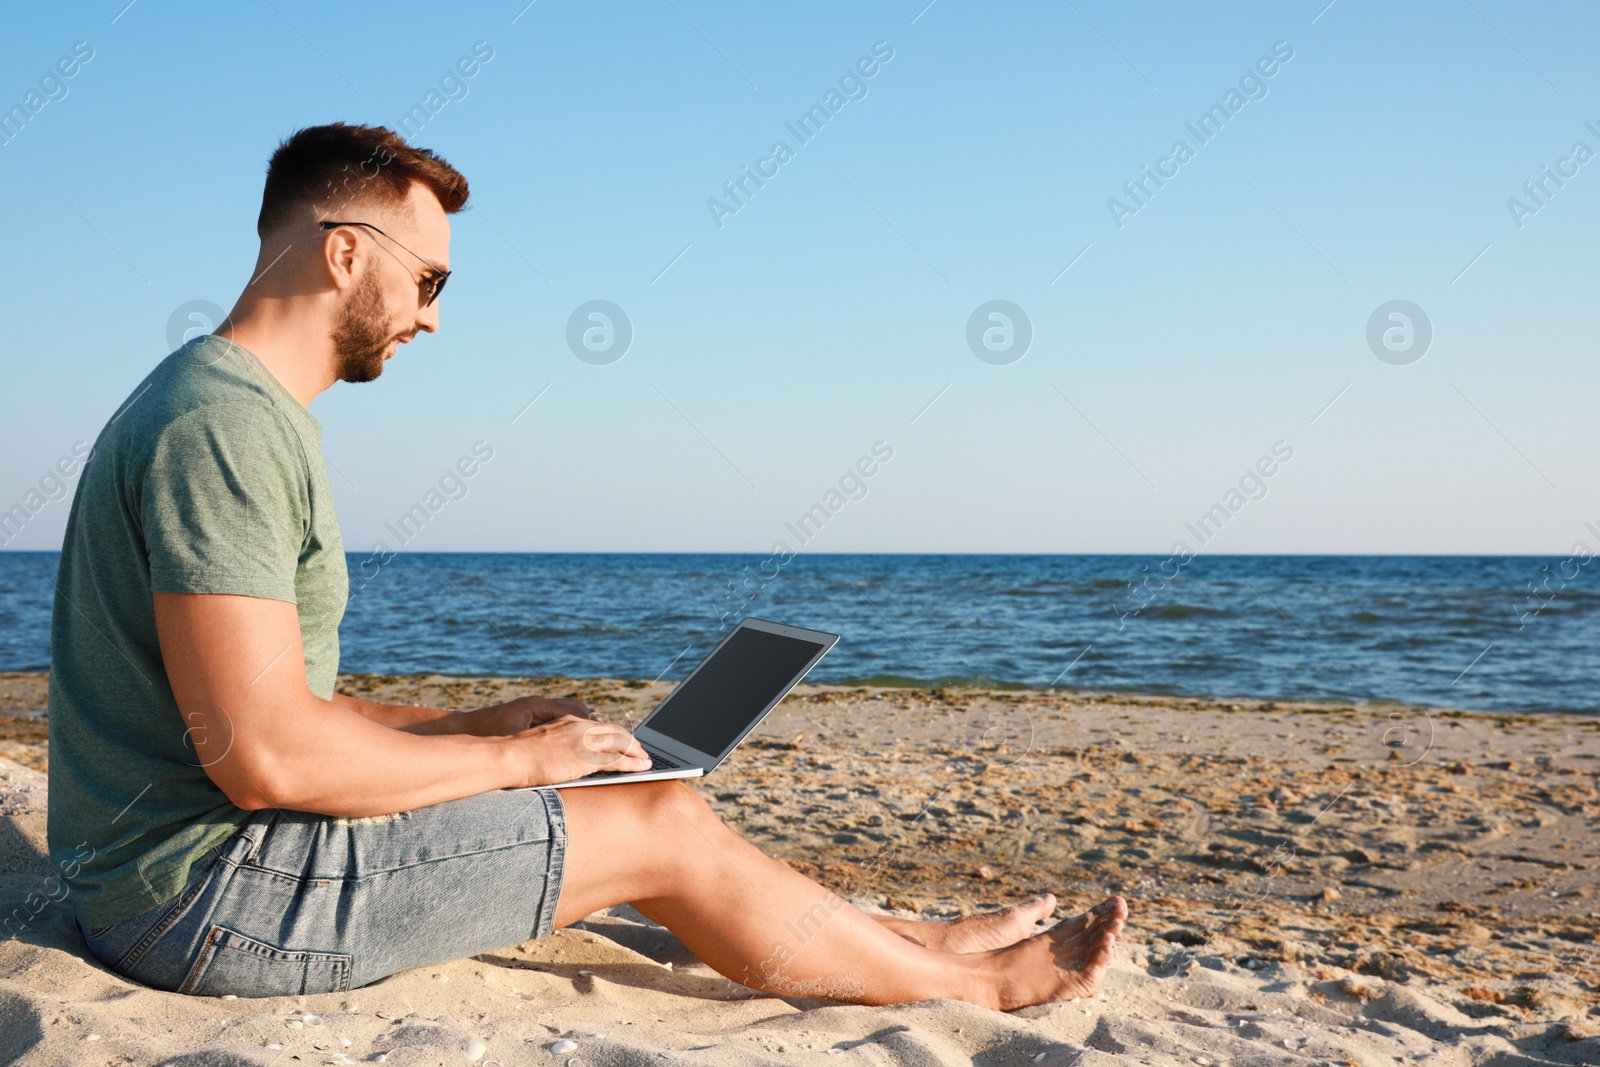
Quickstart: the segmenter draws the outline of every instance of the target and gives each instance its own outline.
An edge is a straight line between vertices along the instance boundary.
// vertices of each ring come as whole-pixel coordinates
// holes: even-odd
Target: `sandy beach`
[[[45,901],[45,677],[0,675],[0,905],[18,935],[0,943],[0,1063],[745,1064],[826,1061],[878,1063],[1093,1064],[1600,1064],[1600,719],[1482,714],[1394,705],[1303,704],[1066,692],[800,687],[716,774],[695,783],[733,828],[860,906],[929,919],[950,918],[1053,890],[1062,918],[1114,891],[1130,899],[1132,923],[1101,997],[999,1014],[947,999],[874,1009],[755,994],[713,973],[664,930],[621,905],[547,939],[400,975],[348,994],[261,1000],[200,1000],[146,990],[112,975],[86,955],[63,903]],[[467,709],[525,693],[581,697],[600,718],[634,724],[671,686],[630,681],[344,676],[345,691],[374,699]]]

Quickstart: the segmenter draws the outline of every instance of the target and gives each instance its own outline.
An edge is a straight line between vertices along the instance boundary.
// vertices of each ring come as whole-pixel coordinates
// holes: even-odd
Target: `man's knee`
[[[644,799],[654,815],[661,818],[699,822],[709,820],[716,821],[717,817],[704,797],[682,779],[670,779],[661,781],[642,783],[635,787],[645,791]]]
[[[610,828],[627,827],[629,833],[643,835],[647,840],[640,844],[666,844],[680,838],[683,831],[692,827],[703,834],[720,821],[703,797],[695,790],[680,780],[629,783],[592,789],[573,790],[568,802],[577,801],[575,806],[592,807],[601,823]]]
[[[677,808],[684,806],[691,806],[702,811],[710,811],[710,807],[701,793],[681,777],[670,777],[663,782],[645,782],[646,787],[656,793],[661,801]]]

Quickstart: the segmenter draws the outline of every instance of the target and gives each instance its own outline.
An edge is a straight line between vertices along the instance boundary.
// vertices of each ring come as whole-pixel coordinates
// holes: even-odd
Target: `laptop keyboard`
[[[646,749],[647,754],[651,757],[652,763],[650,770],[668,770],[681,769],[681,764],[653,750]],[[586,779],[591,778],[609,777],[643,772],[601,770],[581,777]]]

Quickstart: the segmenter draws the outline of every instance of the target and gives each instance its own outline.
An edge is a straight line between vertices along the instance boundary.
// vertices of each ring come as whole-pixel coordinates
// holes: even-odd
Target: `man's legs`
[[[925,948],[873,919],[823,887],[765,854],[724,825],[696,791],[681,782],[667,781],[564,790],[561,794],[567,814],[568,845],[556,927],[564,927],[602,908],[626,901],[673,931],[701,959],[729,978],[772,993],[880,1004],[949,996],[1000,1009],[1093,994],[1099,988],[1127,910],[1121,898],[1112,898],[1089,915],[1007,948],[957,954]]]

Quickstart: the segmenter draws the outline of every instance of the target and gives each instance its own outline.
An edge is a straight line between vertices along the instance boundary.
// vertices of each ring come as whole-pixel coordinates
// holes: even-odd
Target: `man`
[[[91,951],[113,970],[150,986],[200,995],[280,995],[344,990],[404,970],[542,937],[599,909],[625,901],[669,928],[717,971],[759,990],[875,1004],[949,996],[1004,1010],[1097,991],[1127,912],[1121,897],[1037,936],[1029,932],[1054,909],[1052,896],[948,925],[871,917],[742,840],[684,782],[631,783],[569,791],[535,789],[597,769],[642,770],[650,761],[624,727],[593,721],[579,702],[528,698],[465,713],[368,703],[335,692],[339,625],[347,593],[346,566],[311,401],[337,381],[372,381],[402,344],[439,327],[439,294],[449,276],[449,216],[466,205],[467,181],[443,160],[381,128],[335,125],[302,129],[279,147],[269,165],[258,228],[262,246],[252,280],[220,329],[173,352],[142,382],[103,430],[77,491],[62,553],[52,634],[49,840]],[[810,936],[795,948],[779,934],[797,920]]]

